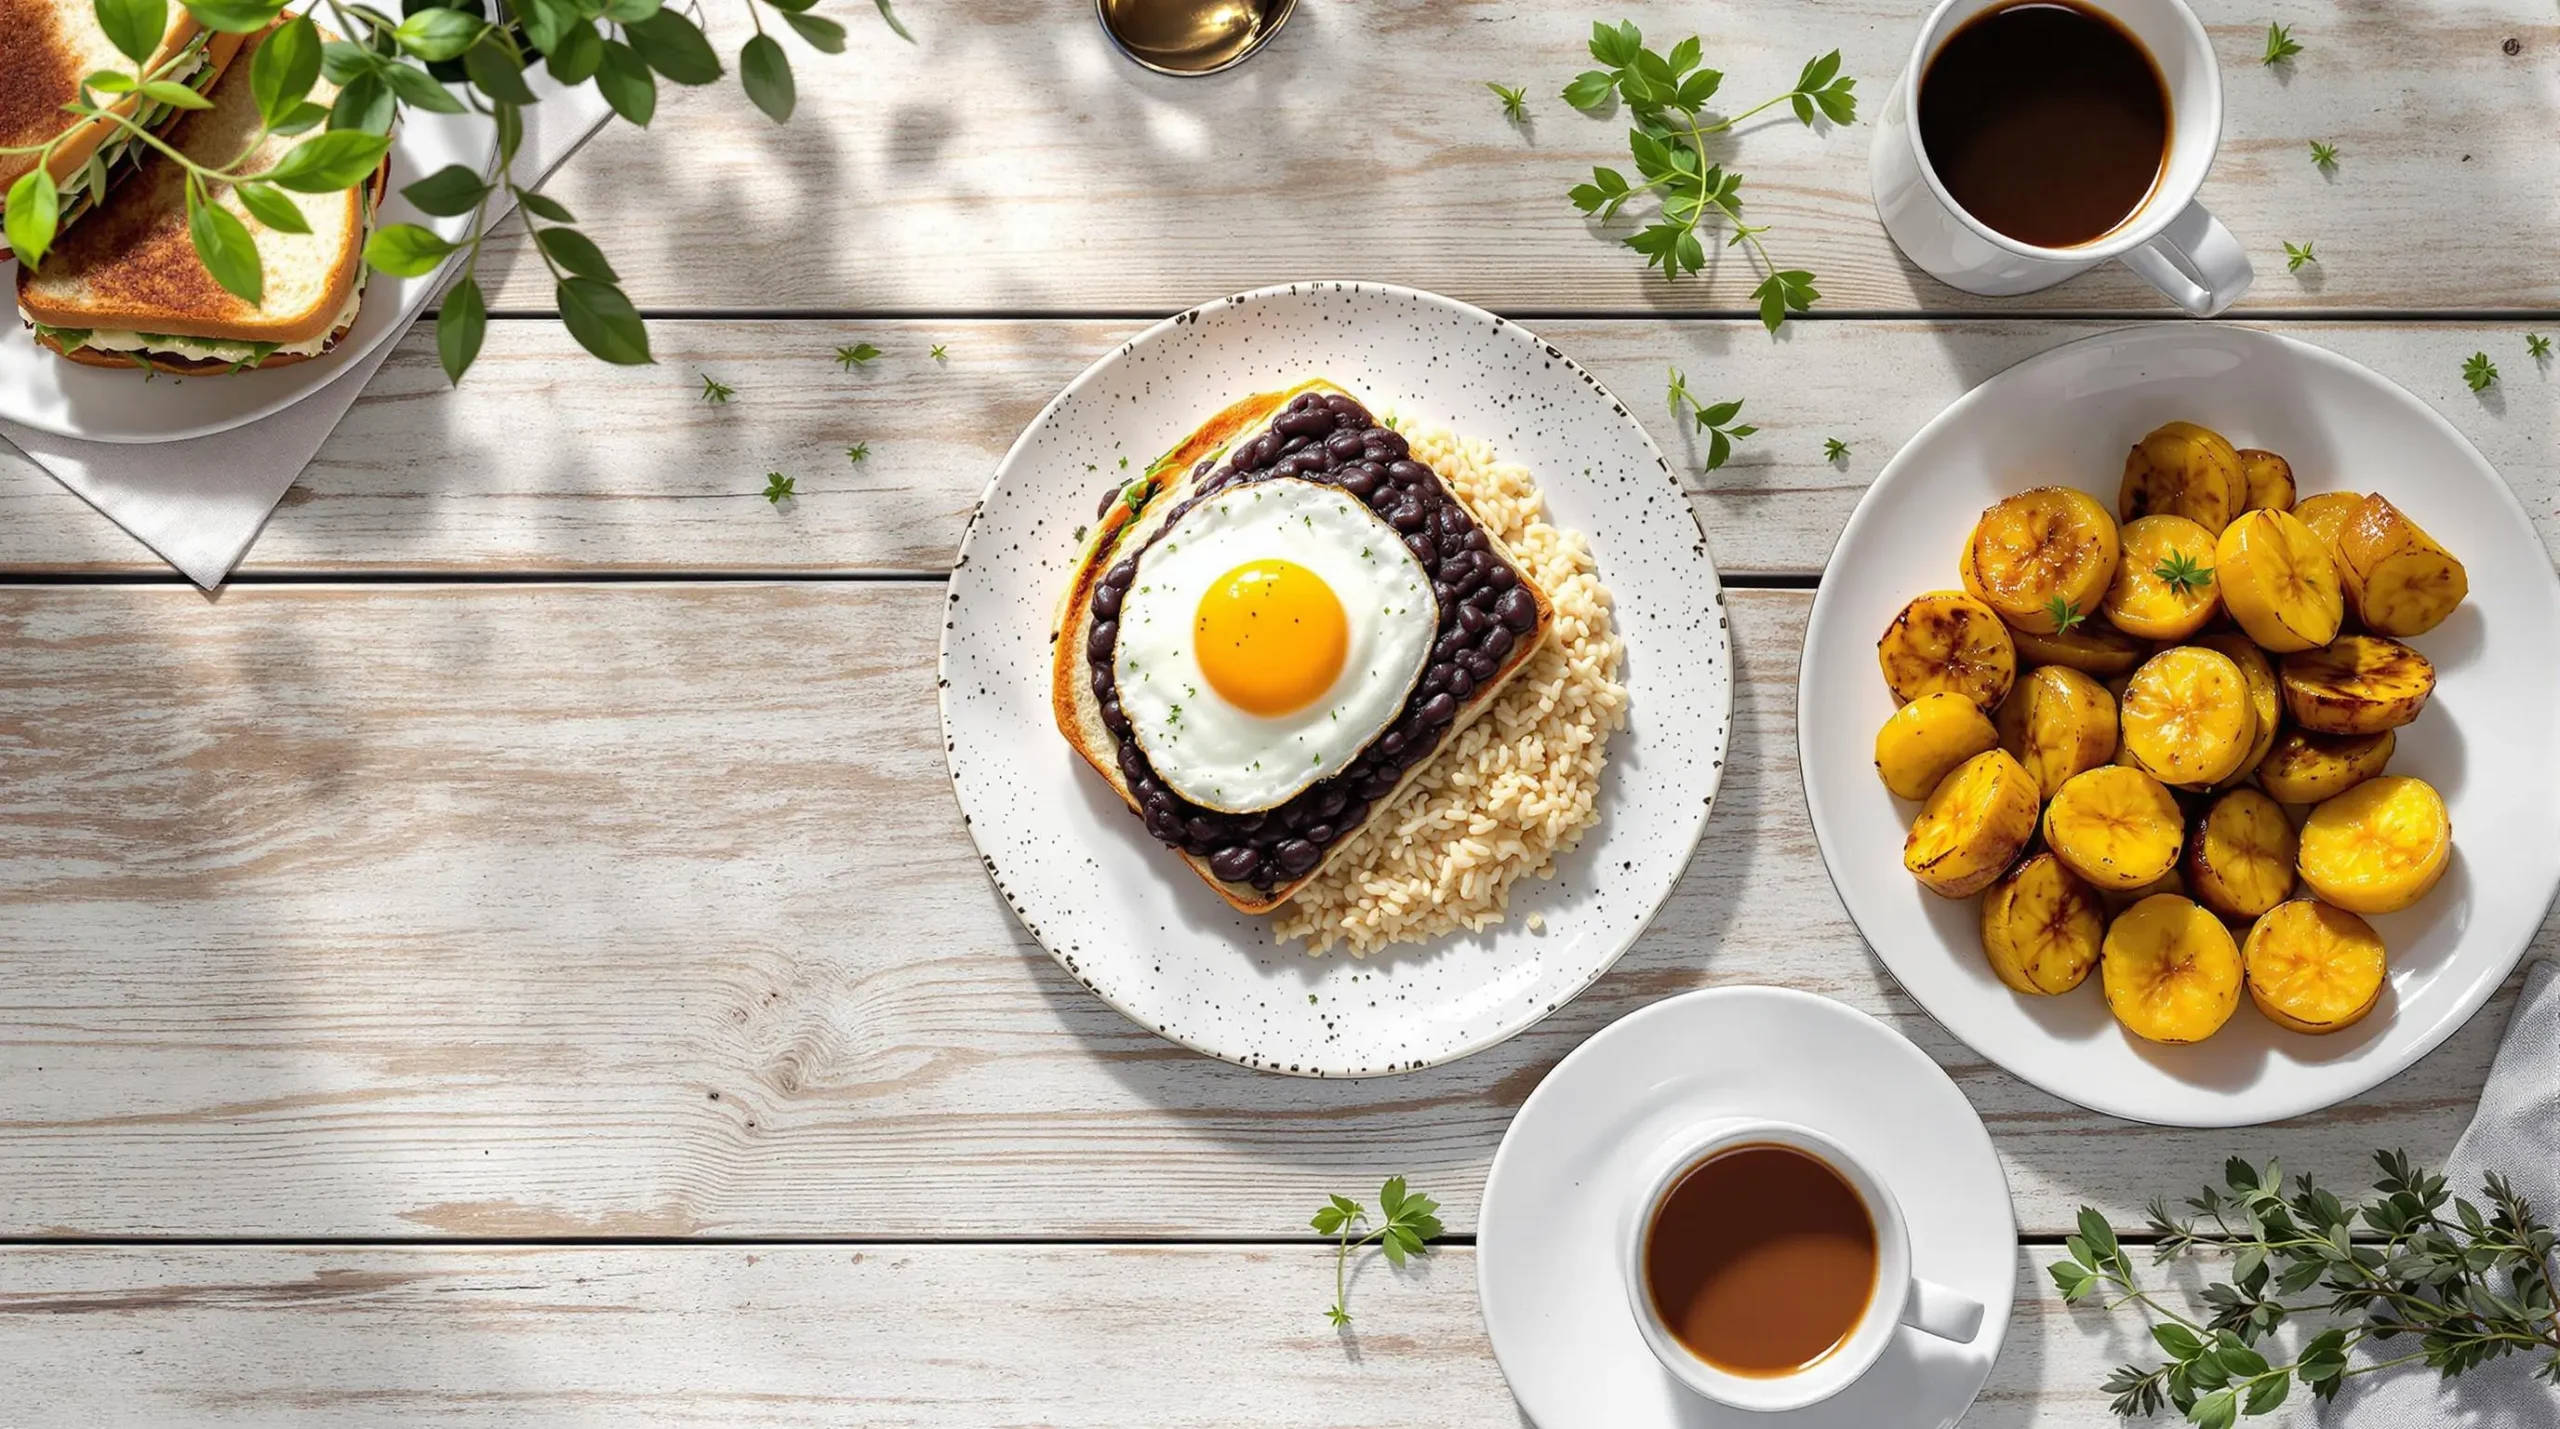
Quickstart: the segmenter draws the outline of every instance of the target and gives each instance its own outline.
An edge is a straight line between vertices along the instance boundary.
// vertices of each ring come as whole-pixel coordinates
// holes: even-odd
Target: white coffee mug
[[[1913,1276],[1907,1224],[1892,1193],[1864,1164],[1831,1138],[1794,1123],[1737,1117],[1710,1123],[1672,1140],[1647,1163],[1648,1171],[1629,1200],[1621,1230],[1622,1264],[1630,1304],[1646,1342],[1665,1368],[1696,1394],[1732,1407],[1761,1412],[1791,1410],[1819,1403],[1856,1381],[1873,1365],[1902,1325],[1957,1343],[1969,1343],[1979,1334],[1985,1307],[1958,1291]],[[1687,1174],[1718,1156],[1747,1146],[1787,1147],[1822,1161],[1850,1185],[1870,1215],[1876,1238],[1876,1281],[1864,1314],[1830,1352],[1797,1371],[1770,1376],[1745,1376],[1721,1369],[1684,1347],[1665,1322],[1646,1282],[1646,1244],[1657,1209]]]
[[[2213,162],[2222,126],[2222,97],[2218,66],[2206,32],[2183,0],[2081,0],[2115,20],[2148,51],[2168,89],[2171,133],[2166,163],[2151,194],[2131,218],[2094,240],[2069,247],[2046,248],[2007,237],[1970,216],[1952,198],[1923,151],[1918,126],[1919,86],[1939,48],[1969,19],[2015,0],[1941,0],[1921,30],[1908,65],[1883,106],[1871,151],[1871,187],[1885,229],[1908,259],[1940,280],[1969,293],[2000,296],[2043,290],[2111,259],[2119,260],[2187,311],[2200,317],[2219,313],[2244,294],[2254,276],[2247,254],[2229,230],[2194,200]]]

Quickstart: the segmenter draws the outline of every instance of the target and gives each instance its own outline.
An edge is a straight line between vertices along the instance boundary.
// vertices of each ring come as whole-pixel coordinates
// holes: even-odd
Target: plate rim
[[[2226,1129],[2284,1122],[2346,1102],[2408,1071],[2472,1021],[2532,949],[2530,936],[2462,989],[2452,1011],[2391,1055],[2348,1066],[2331,1088],[2316,1078],[2304,1091],[2285,1094],[2256,1089],[2229,1094],[2230,1113],[2183,1114],[2066,1087],[2060,1079],[2024,1069],[2011,1058],[1966,1036],[1910,985],[1861,924],[1844,887],[1811,786],[1812,759],[1802,715],[1795,731],[1800,789],[1827,879],[1873,961],[1885,971],[1897,988],[1953,1038],[2007,1073],[2049,1095],[2096,1113],[2140,1124],[2199,1129]],[[2086,349],[2183,337],[2242,347],[2261,343],[2293,360],[2323,364],[2350,377],[2375,383],[2473,458],[2492,478],[2492,500],[2542,548],[2541,537],[2507,479],[2449,419],[2403,385],[2345,355],[2287,334],[2239,322],[2163,321],[2130,323],[2089,334],[2029,356],[1990,375],[1961,394],[1906,439],[1861,495],[1823,562],[1828,574],[1880,491],[1892,480],[1917,480],[1903,473],[1906,454],[1926,439],[1966,419],[1992,386],[2033,370],[2061,364]],[[1825,585],[1818,582],[1799,659],[1797,698],[1800,712],[1812,673],[1817,628],[1826,619]],[[2544,881],[2538,925],[2560,898],[2560,859],[2553,860]],[[2542,582],[2560,606],[2560,576],[2547,558],[2538,568]]]
[[[983,513],[1007,471],[1057,410],[1140,345],[1189,323],[1204,310],[1261,300],[1345,291],[1407,299],[1518,332],[1579,376],[1617,411],[1655,460],[1697,536],[1697,554],[1711,580],[1710,599],[1720,615],[1714,634],[1724,675],[1717,716],[1729,748],[1736,684],[1726,589],[1704,524],[1663,450],[1626,402],[1593,372],[1524,325],[1472,304],[1425,289],[1364,279],[1305,279],[1244,290],[1187,306],[1112,344],[1050,398],[1016,435],[973,503],[946,580],[945,611],[958,605],[957,580],[968,563]],[[1723,785],[1725,759],[1720,758],[1705,772],[1705,794],[1685,830],[1679,871],[1654,893],[1622,942],[1575,984],[1524,1019],[1429,1056],[1378,1066],[1336,1071],[1313,1065],[1313,1058],[1285,1066],[1220,1050],[1140,1015],[1063,957],[1000,890],[1007,911],[1064,973],[1134,1025],[1190,1051],[1251,1070],[1300,1079],[1344,1081],[1394,1076],[1447,1065],[1505,1043],[1571,1004],[1620,962],[1651,927],[1693,864]],[[997,872],[961,792],[951,702],[950,665],[956,622],[947,615],[937,642],[936,701],[944,747],[945,781],[991,882]]]

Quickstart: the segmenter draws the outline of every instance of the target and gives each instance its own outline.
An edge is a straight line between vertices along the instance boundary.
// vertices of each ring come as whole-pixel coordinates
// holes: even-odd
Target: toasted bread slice
[[[297,206],[312,232],[294,235],[270,229],[251,216],[226,185],[211,196],[248,226],[262,259],[265,293],[254,305],[220,288],[196,254],[187,226],[182,168],[154,153],[91,220],[69,233],[36,273],[21,269],[17,293],[23,317],[49,328],[162,335],[199,342],[294,345],[324,338],[340,327],[355,291],[381,171],[370,186],[317,195],[278,190]],[[261,35],[251,42],[207,96],[212,107],[187,113],[167,136],[174,146],[200,163],[231,166],[237,159],[251,174],[273,167],[300,139],[274,135],[250,149],[262,126],[248,76]],[[327,103],[333,90],[324,79],[313,91],[313,102]]]
[[[1070,745],[1134,812],[1144,814],[1119,761],[1122,742],[1105,721],[1086,653],[1094,619],[1095,589],[1117,562],[1139,551],[1182,509],[1202,484],[1229,470],[1223,460],[1236,446],[1263,433],[1301,393],[1357,397],[1320,378],[1287,390],[1247,396],[1215,414],[1112,498],[1088,538],[1051,625],[1053,717]],[[1371,800],[1362,822],[1338,829],[1314,867],[1269,889],[1220,878],[1206,855],[1177,848],[1173,850],[1226,901],[1245,913],[1269,913],[1322,873],[1357,832],[1383,815],[1447,744],[1476,719],[1543,644],[1556,621],[1552,600],[1492,529],[1479,519],[1492,556],[1509,567],[1535,604],[1535,624],[1520,632],[1494,675],[1478,684],[1429,746],[1430,753],[1408,765],[1392,789]],[[1434,472],[1444,494],[1465,506]],[[1307,797],[1326,788],[1320,783],[1297,797]],[[1244,481],[1271,475],[1267,467]],[[1418,688],[1407,709],[1423,698]]]
[[[104,69],[131,73],[135,66],[110,42],[89,0],[0,0],[0,151],[46,144],[71,125],[75,130],[45,160],[56,185],[68,188],[89,157],[120,134],[119,127],[104,120],[72,121],[61,107],[78,99],[82,77]],[[200,89],[229,64],[241,46],[242,36],[205,31],[183,6],[171,4],[163,41],[142,67],[145,76],[169,78]],[[38,154],[0,152],[0,209],[8,187],[35,167]],[[146,103],[138,93],[128,93],[109,106],[111,112],[131,119]],[[189,50],[202,52],[201,67],[185,62]]]

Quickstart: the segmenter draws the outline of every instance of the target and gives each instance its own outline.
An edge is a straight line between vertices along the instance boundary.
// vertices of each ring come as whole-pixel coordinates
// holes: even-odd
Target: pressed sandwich
[[[156,151],[145,158],[109,202],[47,255],[39,272],[20,269],[18,306],[39,344],[82,364],[214,375],[305,360],[329,350],[352,325],[360,308],[366,274],[362,255],[387,173],[387,163],[351,190],[315,194],[278,190],[297,207],[311,232],[282,233],[255,219],[226,186],[216,186],[212,201],[242,219],[257,248],[264,277],[262,299],[253,305],[222,288],[199,259],[187,225],[184,169]],[[252,175],[273,167],[300,140],[273,135],[251,150],[262,126],[249,77],[260,36],[254,37],[207,95],[212,107],[187,113],[170,129],[168,142],[200,164],[238,167]],[[334,90],[324,79],[310,97],[326,105]]]
[[[1105,501],[1053,624],[1052,710],[1063,735],[1148,829],[1237,910],[1267,913],[1304,887],[1484,710],[1548,637],[1555,606],[1500,539],[1394,429],[1379,424],[1352,394],[1320,380],[1234,402]]]
[[[100,71],[133,72],[132,62],[116,49],[99,23],[92,0],[0,0],[0,150],[30,150],[51,144],[49,154],[0,152],[0,212],[8,189],[43,160],[60,194],[59,226],[66,229],[95,206],[149,148],[132,130],[104,119],[76,119],[63,108],[79,99],[82,79]],[[202,93],[213,87],[242,45],[242,36],[205,30],[182,6],[171,4],[167,29],[158,47],[141,68],[142,78],[175,83]],[[96,94],[114,112],[155,134],[164,133],[182,111],[132,92],[119,96]],[[6,238],[0,238],[0,257],[7,254]]]

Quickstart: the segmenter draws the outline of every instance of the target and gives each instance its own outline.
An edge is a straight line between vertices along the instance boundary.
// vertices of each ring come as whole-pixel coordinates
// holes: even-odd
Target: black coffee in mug
[[[2167,89],[2158,66],[2140,42],[2110,17],[2069,0],[2024,0],[1984,11],[1951,34],[1927,65],[1918,93],[1918,135],[1926,160],[1957,204],[1980,223],[2015,240],[2040,247],[2065,248],[2099,239],[2132,217],[2148,199],[2166,163],[2173,131]]]

